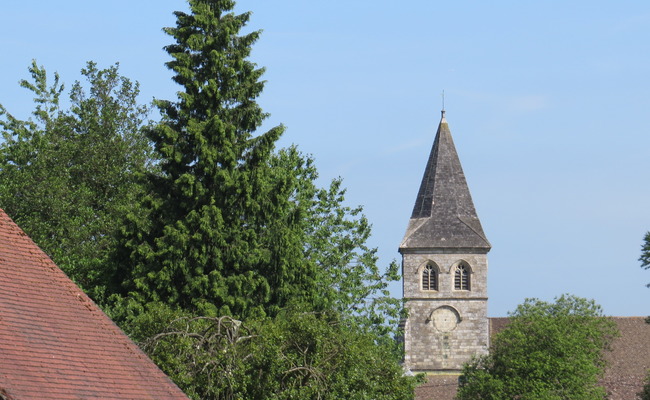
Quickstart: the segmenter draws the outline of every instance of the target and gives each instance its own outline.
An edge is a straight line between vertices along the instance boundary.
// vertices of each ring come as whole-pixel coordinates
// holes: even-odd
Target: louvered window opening
[[[461,264],[456,267],[455,274],[455,290],[470,290],[470,284],[469,273],[468,269],[465,265]]]
[[[427,265],[423,270],[422,275],[422,290],[438,290],[438,281],[437,272],[435,268],[431,265]]]

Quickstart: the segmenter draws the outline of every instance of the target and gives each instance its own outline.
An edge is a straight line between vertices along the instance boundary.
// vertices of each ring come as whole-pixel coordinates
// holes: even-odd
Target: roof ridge
[[[471,225],[464,221],[464,216],[463,216],[459,214],[457,216],[459,220],[473,231],[478,235],[485,241],[487,245],[491,245],[490,244],[482,230],[478,230],[476,229]]]

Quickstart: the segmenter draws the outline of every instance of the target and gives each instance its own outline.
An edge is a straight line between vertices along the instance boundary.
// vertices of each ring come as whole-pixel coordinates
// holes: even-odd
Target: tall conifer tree
[[[157,102],[163,113],[163,121],[149,133],[161,158],[162,175],[150,177],[152,195],[144,200],[151,214],[146,220],[132,218],[125,232],[126,240],[121,264],[130,266],[121,272],[122,290],[130,293],[137,303],[160,302],[208,315],[223,314],[243,315],[272,313],[302,293],[309,293],[315,277],[313,263],[301,262],[302,249],[299,210],[295,201],[295,181],[301,173],[299,165],[293,172],[272,163],[274,145],[284,129],[281,125],[259,135],[254,134],[266,116],[256,102],[265,84],[260,79],[264,71],[248,59],[253,43],[259,38],[259,31],[239,35],[249,19],[249,13],[233,14],[234,2],[229,0],[189,0],[191,13],[176,12],[177,26],[164,30],[176,40],[165,49],[173,59],[166,64],[175,74],[173,80],[182,86],[176,102]]]
[[[339,178],[323,189],[316,186],[317,172],[311,160],[292,147],[275,152],[274,147],[284,128],[279,126],[257,136],[256,131],[266,116],[255,101],[263,89],[262,70],[247,59],[260,32],[239,35],[250,14],[233,14],[233,0],[189,0],[190,13],[177,12],[177,26],[166,30],[176,41],[166,48],[172,59],[167,65],[175,73],[174,79],[182,88],[176,102],[158,102],[164,118],[149,134],[159,156],[160,173],[148,174],[149,195],[141,202],[148,215],[130,215],[123,231],[122,245],[116,256],[118,290],[108,310],[136,341],[152,344],[144,348],[187,394],[196,398],[287,398],[320,397],[328,392],[330,398],[412,398],[414,379],[402,376],[398,353],[385,320],[397,318],[400,304],[387,293],[387,282],[399,277],[396,263],[383,273],[377,268],[375,250],[366,246],[371,227],[359,209],[343,206],[344,192]],[[185,324],[185,334],[174,324]],[[238,338],[239,331],[251,333]]]

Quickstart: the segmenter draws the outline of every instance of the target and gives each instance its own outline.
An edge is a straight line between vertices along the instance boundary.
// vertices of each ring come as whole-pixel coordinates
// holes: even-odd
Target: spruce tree
[[[415,381],[402,375],[397,348],[385,320],[397,318],[400,306],[387,292],[387,282],[399,278],[395,262],[384,274],[377,267],[376,250],[366,246],[371,227],[359,209],[343,205],[345,192],[338,178],[325,188],[316,186],[317,172],[312,160],[293,147],[275,152],[274,147],[284,128],[279,126],[261,134],[255,133],[266,116],[255,101],[263,89],[262,70],[249,61],[249,53],[260,32],[239,35],[250,14],[233,14],[233,0],[189,0],[190,13],[177,12],[177,27],[165,29],[176,41],[166,49],[172,58],[167,64],[181,88],[176,102],[158,102],[164,118],[149,134],[159,158],[159,172],[147,175],[148,195],[141,201],[145,213],[129,215],[122,233],[122,246],[114,256],[116,292],[107,310],[133,339],[139,342],[165,372],[193,398],[295,398],[307,396],[329,398],[411,398]]]
[[[189,0],[191,13],[176,12],[177,26],[164,30],[176,40],[165,49],[173,59],[166,64],[176,74],[172,79],[182,87],[176,102],[158,101],[164,119],[149,134],[161,159],[161,174],[149,176],[151,195],[143,200],[150,214],[145,219],[132,217],[124,232],[124,245],[116,260],[123,268],[116,280],[122,283],[122,292],[140,304],[158,302],[205,315],[247,315],[272,314],[293,299],[314,292],[315,266],[302,259],[301,207],[295,196],[296,174],[272,161],[274,146],[284,129],[280,125],[256,136],[256,131],[267,116],[256,102],[264,86],[261,77],[264,71],[249,60],[251,47],[259,37],[259,31],[239,35],[249,19],[249,13],[233,14],[234,2],[229,0]]]

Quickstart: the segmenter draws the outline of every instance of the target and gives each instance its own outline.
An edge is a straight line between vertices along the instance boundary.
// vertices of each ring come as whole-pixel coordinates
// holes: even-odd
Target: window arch
[[[421,285],[422,290],[429,291],[434,290],[438,290],[438,269],[433,265],[429,262],[422,270],[421,278],[422,286]]]
[[[466,263],[462,262],[455,267],[454,278],[454,290],[464,290],[468,291],[471,289],[470,268]]]

